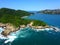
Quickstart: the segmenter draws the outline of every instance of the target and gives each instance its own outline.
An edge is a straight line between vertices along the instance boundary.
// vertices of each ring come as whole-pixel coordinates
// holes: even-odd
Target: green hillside
[[[20,17],[27,16],[28,16],[32,13],[22,10],[18,10],[6,8],[0,8],[0,23],[10,23],[17,27],[24,24],[25,25],[29,24],[32,20],[34,23],[33,25],[40,25],[45,26],[47,24],[42,21],[33,20],[27,19],[23,19]]]

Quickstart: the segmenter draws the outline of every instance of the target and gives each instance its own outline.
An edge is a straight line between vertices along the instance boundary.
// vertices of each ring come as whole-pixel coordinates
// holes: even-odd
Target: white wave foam
[[[1,26],[0,29],[0,39],[8,39],[3,43],[6,43],[14,41],[17,37],[12,35],[9,35],[6,37],[1,34],[2,30],[3,32],[4,30]],[[15,34],[14,32],[13,34]]]
[[[3,31],[5,30],[2,28],[0,28],[0,39],[7,39],[4,43],[12,42],[17,38],[17,34],[18,36],[21,32],[21,34],[25,32],[19,30],[15,32],[12,33],[6,37],[5,37],[2,35],[1,34],[2,30]],[[40,31],[44,31],[44,30],[48,31],[51,30],[55,30],[52,28],[47,28],[43,29],[34,29],[32,30]],[[56,27],[53,27],[57,30],[54,31],[57,31],[55,32],[60,31],[60,29]],[[28,35],[20,35],[20,37],[26,37]],[[51,33],[53,32],[48,32]]]
[[[54,29],[46,28],[44,29],[34,29],[32,30],[41,31],[45,31],[46,30],[47,31],[52,30]]]
[[[56,27],[54,27],[54,28],[56,32],[60,32],[60,29]]]
[[[7,39],[4,43],[12,42],[18,37],[14,36],[9,36],[11,35],[7,36],[8,40]]]
[[[0,28],[0,33],[3,31],[5,30],[1,27]]]
[[[58,32],[60,32],[60,28],[56,27],[50,27],[50,28],[38,29],[31,28],[36,31],[45,31],[46,30],[47,31],[52,30]]]
[[[0,39],[7,39],[7,37],[4,37],[1,33],[1,32],[5,30],[1,27],[0,26]]]
[[[0,34],[0,39],[7,39],[9,38],[5,37],[4,36]]]
[[[18,36],[13,36],[9,35],[6,37],[0,34],[0,39],[8,39],[3,43],[13,42],[17,37]]]

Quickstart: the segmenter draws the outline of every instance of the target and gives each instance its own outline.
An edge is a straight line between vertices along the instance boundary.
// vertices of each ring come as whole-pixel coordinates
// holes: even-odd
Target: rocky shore
[[[7,23],[6,24],[0,23],[0,27],[4,28],[4,32],[3,30],[1,34],[4,36],[7,36],[8,35],[12,32],[14,32],[18,30],[23,29],[27,27],[31,27],[33,30],[40,31],[48,30],[52,30],[56,31],[56,32],[60,30],[59,28],[51,26],[45,25],[47,26],[33,26],[32,27],[33,23],[32,21],[30,24],[25,25],[21,25],[18,27],[17,28],[12,25],[13,24]]]
[[[10,33],[18,30],[19,28],[18,26],[17,28],[12,25],[13,24],[7,23],[6,24],[0,23],[0,27],[4,28],[4,32],[3,30],[1,34],[5,36],[9,35]]]

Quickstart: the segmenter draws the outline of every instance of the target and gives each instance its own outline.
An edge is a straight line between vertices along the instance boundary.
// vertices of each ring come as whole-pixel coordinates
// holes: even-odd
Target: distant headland
[[[42,10],[37,12],[37,13],[48,14],[60,14],[60,9],[55,9],[51,10],[49,9],[45,9],[47,10]]]

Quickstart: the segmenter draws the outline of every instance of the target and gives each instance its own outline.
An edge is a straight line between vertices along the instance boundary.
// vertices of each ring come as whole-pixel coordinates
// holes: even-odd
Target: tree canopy
[[[3,23],[10,23],[17,27],[24,24],[25,25],[29,24],[32,20],[34,23],[33,25],[42,25],[43,26],[47,24],[42,21],[35,20],[25,19],[20,18],[24,16],[28,16],[32,13],[22,10],[16,10],[8,8],[1,8],[0,11],[0,22]]]

